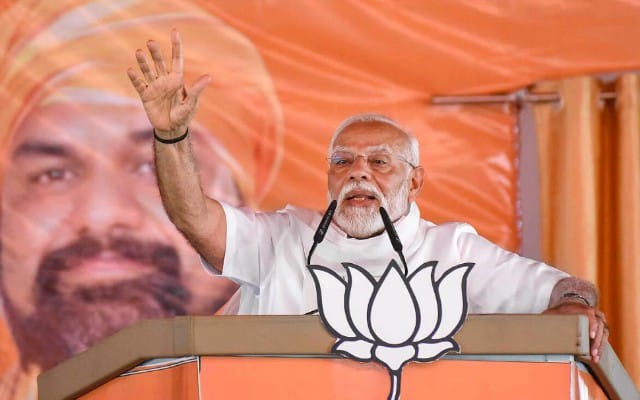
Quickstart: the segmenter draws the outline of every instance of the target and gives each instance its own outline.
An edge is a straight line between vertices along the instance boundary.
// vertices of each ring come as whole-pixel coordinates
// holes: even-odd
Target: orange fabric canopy
[[[470,222],[485,236],[511,250],[519,249],[519,216],[517,189],[517,145],[515,110],[497,106],[432,106],[429,99],[434,95],[498,93],[522,88],[538,80],[582,74],[639,68],[640,54],[635,43],[640,39],[640,6],[625,2],[524,1],[515,3],[491,1],[450,1],[439,3],[419,1],[307,1],[233,2],[200,0],[201,5],[246,35],[259,49],[272,76],[283,110],[285,125],[283,161],[274,184],[261,204],[261,208],[272,209],[290,202],[322,209],[325,205],[326,171],[322,168],[330,134],[339,121],[354,112],[377,111],[391,115],[416,133],[422,144],[420,161],[427,167],[427,184],[419,200],[424,217],[434,221],[463,220]]]

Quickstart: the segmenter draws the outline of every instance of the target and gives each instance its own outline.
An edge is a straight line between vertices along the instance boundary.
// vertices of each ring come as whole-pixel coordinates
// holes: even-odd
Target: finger
[[[144,92],[147,86],[146,82],[137,74],[133,68],[128,68],[127,70],[127,74],[135,89],[138,93],[140,96]]]
[[[181,37],[178,31],[174,29],[171,36],[172,40],[172,72],[180,74],[184,73],[183,72],[183,63],[182,42]]]
[[[196,103],[200,95],[205,88],[210,84],[211,78],[209,75],[202,75],[192,86],[189,91],[189,100],[194,104]]]
[[[595,337],[592,341],[591,346],[591,352],[592,356],[597,363],[601,354],[601,350],[602,340],[604,334],[605,326],[604,322],[600,319],[598,319],[598,323]]]
[[[595,313],[593,313],[591,309],[590,311],[587,315],[589,319],[589,336],[591,340],[595,340],[598,330],[598,325],[600,321],[600,319],[596,317]]]
[[[158,76],[162,76],[167,74],[166,66],[161,53],[160,48],[156,42],[152,40],[147,41],[147,46],[150,52],[152,58],[154,62],[156,71]]]
[[[136,58],[138,62],[139,67],[145,78],[148,84],[152,82],[156,79],[154,72],[153,74],[147,60],[145,53],[139,48],[136,52]]]
[[[599,356],[601,356],[604,349],[604,346],[608,343],[608,339],[610,332],[608,324],[606,317],[604,313],[598,310],[599,311],[596,311],[597,316],[602,320],[603,328],[604,326],[603,333],[603,334],[599,351]]]
[[[605,315],[602,311],[598,310],[596,310],[596,316],[600,318],[605,324],[605,326],[608,326],[607,320]]]

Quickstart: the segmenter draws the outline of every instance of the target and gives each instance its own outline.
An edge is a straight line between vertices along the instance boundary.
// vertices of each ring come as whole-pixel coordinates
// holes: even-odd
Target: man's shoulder
[[[293,205],[287,204],[285,208],[277,211],[277,213],[285,213],[291,216],[291,218],[301,221],[304,225],[312,226],[317,225],[320,221],[321,217],[321,213],[319,211],[308,208],[295,206]]]
[[[247,207],[238,208],[223,204],[228,224],[232,226],[245,226],[247,227],[260,225],[261,226],[288,228],[297,227],[303,230],[302,226],[312,227],[318,224],[321,218],[321,214],[317,211],[307,208],[290,205],[288,205],[281,209],[270,211],[267,210],[257,211]]]
[[[426,233],[432,234],[445,235],[445,234],[452,235],[458,235],[466,233],[477,235],[477,231],[471,224],[464,222],[454,222],[454,221],[439,223],[435,223],[421,218],[420,222],[422,229],[424,229]]]

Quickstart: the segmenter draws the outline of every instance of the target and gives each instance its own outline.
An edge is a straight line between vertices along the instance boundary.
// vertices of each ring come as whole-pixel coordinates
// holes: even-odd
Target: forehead
[[[356,150],[362,150],[373,147],[379,148],[382,147],[388,147],[392,150],[401,150],[406,149],[409,144],[408,138],[405,133],[393,126],[382,122],[375,121],[371,122],[359,122],[348,126],[336,137],[332,147],[338,147]]]
[[[18,146],[22,143],[32,141],[58,142],[77,146],[81,145],[96,148],[106,148],[111,144],[131,139],[130,136],[135,132],[148,131],[150,138],[150,131],[144,112],[138,107],[127,105],[94,104],[77,102],[62,102],[53,104],[43,105],[32,110],[17,129],[13,138],[13,147]]]

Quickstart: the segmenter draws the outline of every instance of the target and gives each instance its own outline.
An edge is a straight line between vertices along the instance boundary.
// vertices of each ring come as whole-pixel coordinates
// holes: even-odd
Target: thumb
[[[203,90],[209,85],[211,81],[211,77],[208,75],[202,75],[192,86],[189,91],[189,99],[192,104],[195,104]]]

